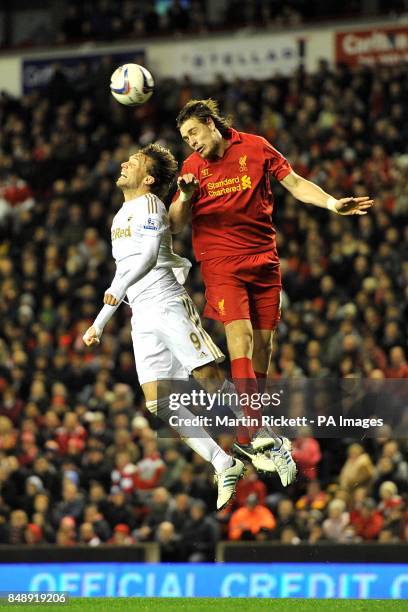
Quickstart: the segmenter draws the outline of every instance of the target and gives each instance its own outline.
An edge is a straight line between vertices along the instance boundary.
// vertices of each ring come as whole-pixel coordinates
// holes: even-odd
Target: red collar
[[[229,128],[229,132],[228,137],[224,137],[226,141],[227,139],[231,144],[235,142],[241,142],[242,139],[240,133],[236,130],[233,128]]]

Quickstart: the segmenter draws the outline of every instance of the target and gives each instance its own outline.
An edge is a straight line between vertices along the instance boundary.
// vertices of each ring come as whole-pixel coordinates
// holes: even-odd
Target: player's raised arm
[[[170,229],[173,234],[179,233],[191,220],[191,200],[198,186],[198,181],[194,175],[190,173],[180,176],[177,182],[179,193],[178,197],[171,204],[169,211]]]
[[[312,204],[319,207],[324,208],[341,215],[362,215],[367,214],[369,208],[371,208],[374,202],[369,196],[357,197],[349,197],[338,199],[331,196],[317,185],[300,176],[293,171],[280,181],[280,182],[294,197],[302,202]]]

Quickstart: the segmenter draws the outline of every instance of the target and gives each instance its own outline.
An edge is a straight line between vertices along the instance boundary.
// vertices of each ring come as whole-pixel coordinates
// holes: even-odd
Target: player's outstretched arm
[[[174,201],[172,203],[169,210],[170,231],[174,234],[179,233],[191,220],[191,199],[198,186],[198,181],[194,175],[190,173],[179,176],[177,183],[179,192],[179,197]]]
[[[156,235],[143,236],[141,243],[141,253],[137,258],[129,257],[120,263],[111,285],[105,292],[104,301],[105,305],[114,306],[118,306],[125,296],[129,287],[140,280],[150,272],[155,266],[157,262],[161,240],[161,234]]]
[[[294,197],[302,202],[312,204],[319,207],[327,209],[340,215],[362,215],[367,214],[369,208],[373,207],[374,201],[367,196],[359,197],[350,197],[338,199],[331,196],[317,185],[298,175],[293,171],[283,179],[281,183]]]
[[[86,331],[82,338],[85,345],[89,347],[90,346],[100,343],[100,339],[97,333],[97,331],[94,325],[91,325]]]
[[[96,344],[99,344],[102,333],[105,326],[112,316],[117,309],[119,303],[114,306],[107,305],[105,304],[98,314],[94,322],[88,329],[83,336],[83,341],[86,346],[92,346]]]

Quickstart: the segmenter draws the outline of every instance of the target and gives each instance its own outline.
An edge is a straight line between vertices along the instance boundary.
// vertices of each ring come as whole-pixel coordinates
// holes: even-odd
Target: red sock
[[[257,393],[257,385],[256,378],[251,359],[244,357],[232,360],[231,361],[231,370],[232,376],[238,395],[245,394],[250,397],[253,393]],[[261,426],[259,420],[257,425],[246,428],[241,426],[238,428],[237,435],[237,441],[241,444],[248,444],[253,435]],[[253,410],[251,406],[244,403],[242,407],[246,417],[250,417],[252,419],[259,419],[259,411]]]

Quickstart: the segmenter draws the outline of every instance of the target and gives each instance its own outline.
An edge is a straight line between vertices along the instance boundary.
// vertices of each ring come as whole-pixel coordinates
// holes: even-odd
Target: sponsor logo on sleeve
[[[159,223],[157,219],[152,219],[154,218],[149,217],[143,226],[144,229],[148,230],[157,231],[159,228]]]
[[[221,316],[225,316],[226,313],[225,308],[225,299],[221,299],[218,303],[218,309],[219,313]]]

